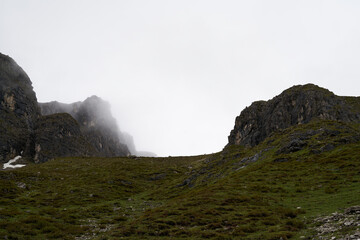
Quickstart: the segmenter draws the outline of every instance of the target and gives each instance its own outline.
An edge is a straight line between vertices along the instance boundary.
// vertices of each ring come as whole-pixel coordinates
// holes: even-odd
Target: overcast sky
[[[39,103],[55,100],[67,103],[83,100],[94,94],[110,102],[113,114],[117,118],[120,128],[133,136],[137,149],[151,151],[161,156],[190,155],[217,152],[225,146],[236,117],[247,106],[257,100],[268,100],[291,86],[310,82],[329,89],[339,95],[360,96],[360,1],[343,0],[339,1],[327,0],[240,1],[180,0],[123,0],[92,0],[0,0],[0,52],[10,56],[26,71],[32,81]]]

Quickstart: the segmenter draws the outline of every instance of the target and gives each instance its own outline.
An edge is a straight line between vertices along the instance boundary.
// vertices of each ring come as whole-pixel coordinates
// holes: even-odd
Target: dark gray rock
[[[314,230],[317,234],[310,239],[328,239],[351,240],[358,240],[360,237],[360,233],[359,229],[360,223],[359,224],[360,214],[360,206],[353,206],[348,208],[342,213],[335,212],[330,215],[326,216],[319,217],[315,219],[314,218],[315,226],[310,229]]]
[[[194,187],[195,185],[196,180],[199,176],[200,175],[196,173],[196,174],[191,175],[191,176],[183,181],[183,183],[177,185],[176,187],[181,187],[188,186],[190,188]]]
[[[284,146],[278,151],[277,150],[277,154],[286,154],[296,152],[301,150],[307,145],[306,141],[304,141],[298,138],[294,139],[293,139]]]
[[[346,209],[345,210],[345,214],[351,215],[355,214],[360,215],[360,206],[353,206],[351,207],[350,207]]]
[[[4,163],[18,155],[22,155],[24,159],[39,162],[43,162],[55,157],[76,156],[102,156],[106,157],[121,156],[128,156],[130,153],[126,145],[122,143],[121,135],[115,120],[112,116],[110,110],[110,105],[106,102],[95,96],[89,98],[82,102],[71,104],[63,104],[55,102],[47,104],[42,104],[42,110],[45,116],[41,116],[41,113],[31,81],[24,71],[17,65],[13,59],[0,53],[0,163]]]
[[[291,159],[285,158],[278,158],[273,161],[274,162],[287,162]]]
[[[100,153],[104,156],[110,156],[114,154],[120,156],[128,156],[130,155],[148,157],[156,157],[155,153],[144,151],[137,151],[134,142],[133,137],[129,134],[120,130],[114,117],[112,116],[109,103],[96,96],[93,96],[82,102],[77,102],[70,104],[66,104],[54,101],[47,103],[39,103],[42,115],[47,115],[57,113],[67,113],[74,117],[80,124],[82,132],[89,138]]]
[[[336,148],[335,147],[333,144],[327,144],[319,149],[321,150],[319,151],[323,152],[330,151]]]
[[[239,162],[242,164],[247,164],[255,162],[259,159],[261,155],[260,153],[257,153],[253,156],[244,158]]]
[[[150,178],[151,181],[155,181],[164,179],[167,175],[166,173],[158,173],[160,174],[156,174]]]
[[[96,156],[100,154],[97,151],[87,140],[85,136],[81,133],[79,123],[67,113],[62,113],[60,114],[54,114],[46,116],[42,116],[39,120],[35,129],[35,136],[34,140],[35,144],[35,152],[34,159],[35,163],[45,162],[53,158],[59,157],[82,156]]]
[[[228,138],[229,142],[228,145],[233,145],[254,146],[258,144],[275,131],[287,128],[294,125],[307,123],[314,119],[331,120],[350,122],[360,122],[360,97],[340,97],[327,90],[312,84],[308,84],[293,87],[285,91],[279,95],[268,101],[262,101],[254,102],[251,106],[244,109],[235,121],[235,125]],[[335,131],[328,134],[339,134]],[[295,145],[293,150],[298,149]]]
[[[0,163],[5,162],[18,155],[25,157],[32,157],[34,148],[32,139],[33,137],[33,129],[40,114],[35,93],[33,90],[32,84],[29,78],[22,68],[18,66],[14,60],[7,56],[0,53]]]
[[[124,137],[117,125],[116,121],[112,115],[110,109],[110,104],[95,95],[83,101],[70,104],[66,104],[57,102],[44,103],[40,103],[41,113],[44,115],[59,113],[69,113],[79,124],[81,132],[86,139],[93,147],[95,149],[99,156],[107,157],[116,156],[127,156],[131,154],[126,144],[125,143],[129,136]]]
[[[247,166],[248,165],[257,161],[262,157],[264,153],[272,149],[274,147],[270,147],[270,148],[263,149],[255,154],[255,155],[248,157],[242,158],[241,161],[234,163],[234,167],[233,169],[237,171]]]

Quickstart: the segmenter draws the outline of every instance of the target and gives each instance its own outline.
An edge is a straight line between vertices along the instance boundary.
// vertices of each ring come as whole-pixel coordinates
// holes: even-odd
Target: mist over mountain
[[[112,156],[127,155],[131,154],[124,140],[123,135],[119,129],[116,121],[111,114],[109,103],[96,96],[92,96],[82,102],[78,102],[71,104],[66,104],[57,102],[43,103],[39,103],[42,115],[49,115],[57,113],[68,113],[79,123],[81,131],[91,144],[95,147],[97,151],[101,152],[103,156]]]
[[[110,104],[99,97],[94,95],[81,102],[77,102],[69,104],[62,103],[55,101],[47,103],[39,103],[39,106],[43,115],[49,115],[57,113],[67,113],[77,120],[81,127],[82,131],[98,151],[102,151],[109,155],[120,155],[124,152],[130,155],[155,157],[156,153],[137,151],[134,142],[133,137],[128,133],[120,131],[116,119],[112,116]],[[115,150],[110,146],[115,145]],[[102,138],[98,138],[101,134]],[[120,150],[117,153],[116,149]]]
[[[154,157],[158,156],[154,153],[149,151],[140,151],[136,150],[136,148],[134,142],[133,136],[126,132],[122,132],[121,136],[121,140],[128,148],[132,155],[140,156],[145,157]]]
[[[215,1],[200,0],[194,1],[128,1],[64,0],[50,1],[0,0],[0,51],[10,55],[0,54],[0,240],[276,240],[360,240],[360,1],[301,1],[297,0]]]
[[[229,142],[221,152],[196,156],[147,158],[127,156],[131,152],[144,156],[152,154],[136,151],[132,136],[121,132],[111,114],[109,104],[96,96],[71,104],[54,102],[39,104],[44,115],[40,114],[30,82],[23,84],[16,83],[2,91],[0,124],[2,133],[0,140],[4,160],[8,159],[24,149],[30,149],[29,157],[36,163],[40,163],[53,159],[45,164],[23,164],[16,170],[9,166],[14,159],[5,164],[0,172],[0,227],[0,238],[7,239],[211,239],[262,239],[266,240],[291,239],[338,239],[355,240],[359,238],[360,201],[359,197],[360,181],[360,97],[339,97],[328,90],[312,84],[294,86],[268,101],[257,101],[241,112],[229,137]],[[0,80],[9,85],[7,81],[16,77],[19,70],[2,74]],[[83,156],[111,156],[100,158],[88,158]],[[29,109],[24,99],[31,101]],[[123,153],[123,157],[112,157]]]
[[[57,102],[43,103],[38,103],[35,92],[33,90],[32,83],[26,73],[18,66],[14,60],[7,56],[0,53],[0,110],[1,114],[0,121],[0,162],[4,162],[16,156],[21,156],[29,160],[37,162],[43,162],[56,157],[73,156],[99,156],[103,157],[122,156],[127,156],[133,154],[137,154],[132,137],[128,134],[123,134],[119,129],[115,118],[112,116],[109,103],[96,96],[89,97],[84,101],[71,104],[65,104]]]

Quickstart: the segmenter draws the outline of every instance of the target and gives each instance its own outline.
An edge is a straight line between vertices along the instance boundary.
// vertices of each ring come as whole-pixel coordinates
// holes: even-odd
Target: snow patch
[[[27,165],[22,164],[10,165],[15,162],[21,158],[21,156],[17,156],[13,159],[9,160],[9,162],[8,162],[3,165],[3,169],[10,168],[20,168],[25,166]]]

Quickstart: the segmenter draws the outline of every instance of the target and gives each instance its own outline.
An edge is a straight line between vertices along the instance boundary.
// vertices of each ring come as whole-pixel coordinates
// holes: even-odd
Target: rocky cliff
[[[100,154],[82,133],[79,125],[75,119],[68,114],[64,113],[54,114],[40,117],[35,128],[34,147],[35,151],[33,159],[35,163],[44,162],[50,159],[58,157],[81,156],[99,156]]]
[[[109,103],[96,96],[91,96],[84,101],[70,104],[66,104],[57,102],[44,103],[40,103],[41,113],[44,115],[48,115],[58,113],[69,113],[79,124],[81,132],[96,150],[99,156],[109,157],[112,156],[126,156],[131,154],[124,140],[125,136],[120,131],[114,118],[111,113]]]
[[[55,101],[47,103],[39,103],[42,115],[47,115],[57,113],[67,113],[74,117],[79,122],[82,131],[92,143],[100,154],[104,156],[118,155],[122,156],[131,154],[131,155],[151,157],[156,157],[155,153],[144,151],[137,151],[134,142],[133,137],[128,133],[120,131],[115,120],[110,111],[110,106],[107,102],[96,96],[93,96],[82,102],[77,102],[69,104],[60,103]]]
[[[20,155],[24,158],[37,162],[43,162],[55,157],[74,156],[104,156],[108,157],[117,156],[125,156],[130,154],[126,145],[121,142],[121,135],[116,123],[115,119],[111,116],[109,104],[95,96],[89,98],[82,102],[71,104],[63,104],[55,102],[45,104],[41,104],[43,113],[47,116],[41,116],[41,110],[30,80],[24,71],[18,66],[14,60],[7,56],[0,53],[0,163],[3,163],[16,156]]]
[[[33,91],[32,84],[29,78],[22,68],[18,66],[14,60],[7,56],[0,53],[0,163],[21,154],[24,156],[29,157],[33,155],[34,150],[34,146],[33,142],[34,134],[33,130],[38,118],[40,115],[40,111],[38,107],[35,92]]]
[[[254,102],[251,106],[244,109],[235,121],[235,125],[228,138],[228,145],[234,145],[254,146],[260,143],[274,131],[287,128],[294,125],[307,123],[315,119],[334,120],[348,122],[360,122],[360,97],[343,97],[337,96],[328,90],[312,84],[294,86],[286,90],[279,95],[268,101],[260,101]]]

